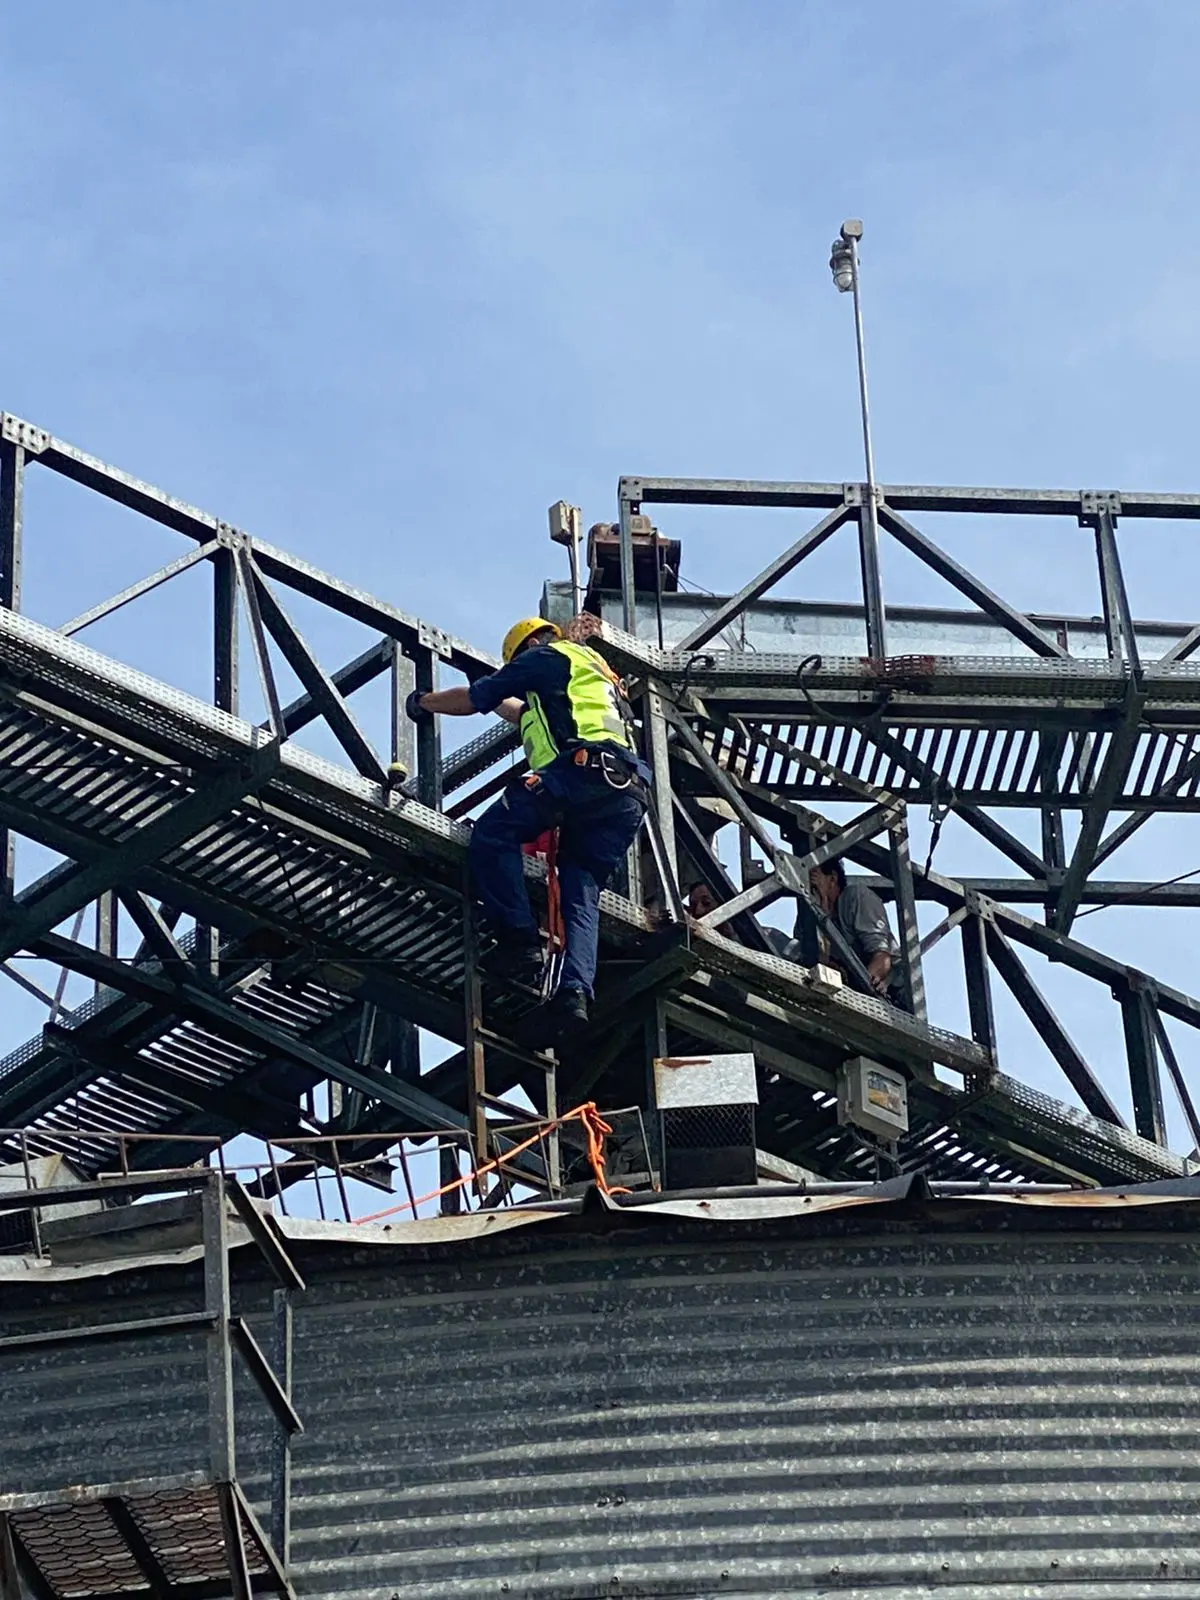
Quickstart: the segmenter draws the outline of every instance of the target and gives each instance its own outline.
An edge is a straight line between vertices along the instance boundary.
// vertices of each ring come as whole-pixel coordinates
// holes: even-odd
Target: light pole
[[[848,218],[843,224],[831,250],[830,265],[835,285],[840,293],[852,292],[853,297],[859,388],[866,477],[865,500],[859,515],[860,547],[868,655],[881,660],[886,654],[886,632],[879,563],[877,494],[871,433],[859,275],[858,243],[863,233],[862,221]]]

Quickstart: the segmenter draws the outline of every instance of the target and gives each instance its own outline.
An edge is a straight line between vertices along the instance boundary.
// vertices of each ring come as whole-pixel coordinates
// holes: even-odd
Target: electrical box
[[[844,1062],[838,1071],[838,1121],[840,1125],[851,1124],[892,1141],[908,1131],[907,1088],[903,1073],[860,1055]]]

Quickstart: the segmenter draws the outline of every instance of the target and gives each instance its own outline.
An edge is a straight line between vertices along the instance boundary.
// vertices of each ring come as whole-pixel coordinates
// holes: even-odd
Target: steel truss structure
[[[186,1340],[203,1335],[204,1375],[189,1398],[197,1415],[204,1415],[202,1460],[184,1442],[172,1475],[80,1485],[70,1463],[53,1463],[70,1487],[0,1496],[0,1600],[72,1595],[84,1600],[115,1600],[138,1592],[174,1600],[244,1600],[265,1593],[296,1600],[288,1574],[290,1533],[290,1440],[304,1426],[291,1400],[292,1294],[305,1286],[273,1218],[257,1209],[247,1192],[216,1170],[195,1170],[124,1177],[58,1191],[21,1188],[0,1194],[0,1215],[29,1217],[34,1235],[59,1205],[126,1203],[172,1192],[171,1215],[193,1216],[203,1244],[203,1308],[195,1312],[117,1320],[13,1334],[0,1339],[0,1370],[67,1356],[59,1381],[87,1383],[89,1360],[104,1361],[111,1345],[122,1350],[164,1340],[181,1372],[186,1370]],[[260,1522],[238,1473],[234,1372],[242,1364],[273,1416],[274,1438],[270,1470],[270,1528]],[[243,1316],[234,1313],[229,1258],[229,1206],[263,1256],[275,1281],[273,1365]],[[127,1433],[135,1440],[143,1419],[131,1405]],[[138,1211],[145,1220],[154,1216],[154,1206]]]
[[[1079,905],[1105,895],[1171,903],[1169,891],[1096,882],[1094,870],[1159,804],[1200,808],[1200,670],[1188,661],[1200,629],[1180,630],[1160,661],[1148,663],[1124,593],[1113,528],[1118,515],[1200,516],[1200,497],[1018,495],[956,490],[883,490],[875,519],[864,517],[861,487],[621,480],[622,594],[597,641],[629,678],[655,783],[653,850],[633,853],[627,882],[602,900],[602,967],[592,1026],[559,1060],[522,1042],[527,997],[488,978],[466,870],[467,819],[520,769],[513,730],[500,726],[443,758],[437,728],[410,729],[403,698],[447,668],[471,680],[496,668],[493,657],[5,414],[0,425],[0,814],[7,866],[0,961],[49,1011],[42,1033],[0,1065],[0,1127],[24,1128],[35,1151],[81,1147],[79,1130],[315,1136],[362,1137],[415,1128],[466,1130],[476,1151],[504,1144],[507,1126],[592,1096],[610,1105],[649,1102],[647,1063],[666,1054],[753,1048],[762,1072],[758,1135],[763,1150],[835,1179],[876,1176],[881,1156],[836,1122],[835,1078],[842,1059],[865,1053],[908,1074],[913,1127],[894,1159],[933,1178],[1110,1183],[1179,1175],[1185,1163],[1166,1148],[1161,1071],[1165,1065],[1195,1133],[1194,1109],[1163,1018],[1200,1024],[1200,1002],[1079,942],[1072,929]],[[1105,596],[1105,657],[1088,659],[986,588],[915,529],[904,514],[929,508],[1079,515],[1094,527]],[[815,507],[822,520],[757,578],[662,647],[640,634],[632,517],[652,504]],[[20,612],[24,476],[45,468],[188,538],[191,550],[59,628]],[[909,1013],[873,996],[851,951],[844,985],[773,954],[753,913],[778,896],[806,897],[808,866],[840,855],[866,869],[896,902]],[[859,523],[866,656],[713,649],[715,640],[844,523]],[[211,699],[184,694],[82,646],[73,636],[193,567],[211,574]],[[1013,642],[1008,655],[889,657],[874,523],[951,581]],[[1116,994],[1128,1049],[1135,1125],[1130,1129],[1021,961],[1023,947],[1069,966]],[[915,800],[957,814],[1021,868],[1020,888],[959,881],[911,861],[906,807]],[[996,972],[1037,1026],[1085,1109],[1065,1105],[1001,1072],[990,990]],[[921,956],[951,929],[961,940],[972,1036],[938,1027],[925,1006]],[[363,650],[332,669],[304,641],[285,593],[366,629]],[[712,843],[713,802],[768,859],[770,875],[734,881]],[[1031,851],[983,807],[1009,803],[1042,811],[1043,849]],[[720,904],[701,924],[684,916],[678,887],[682,865],[710,883]],[[94,999],[67,1012],[63,985],[31,977],[28,956],[94,982]],[[30,884],[16,871],[18,836],[58,853],[62,863]],[[387,727],[369,728],[353,697],[380,678],[391,684]],[[241,717],[243,637],[265,714],[257,723]],[[417,1028],[460,1047],[446,1062],[420,1072]],[[554,1192],[561,1178],[553,1154],[526,1162],[529,1186]],[[302,748],[305,730],[321,725],[344,757],[339,764]],[[862,815],[839,826],[812,808],[823,801],[862,803]],[[942,908],[942,922],[922,936],[916,909],[926,899]],[[1084,822],[1068,856],[1061,816],[1077,806]],[[1161,776],[1149,754],[1163,740],[1176,752]],[[1007,901],[1038,899],[1047,918],[1036,922]],[[285,666],[303,690],[286,704],[278,682]],[[138,1141],[139,1164],[161,1162],[153,1141]]]

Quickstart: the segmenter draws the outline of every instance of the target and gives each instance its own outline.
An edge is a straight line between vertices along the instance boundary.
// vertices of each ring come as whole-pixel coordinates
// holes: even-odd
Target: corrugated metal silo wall
[[[882,1600],[1105,1596],[1105,1600],[1200,1596],[1200,1373],[1196,1363],[1197,1231],[1190,1209],[1091,1219],[1029,1217],[996,1208],[931,1206],[928,1216],[885,1224],[866,1213],[820,1223],[717,1227],[655,1221],[603,1235],[563,1223],[422,1258],[396,1249],[303,1248],[309,1290],[296,1303],[296,1400],[308,1428],[295,1447],[293,1555],[298,1593],[347,1600],[500,1595],[555,1600],[588,1596],[842,1595]],[[64,1454],[79,1444],[73,1399],[53,1419]],[[21,1385],[11,1388],[4,1415],[17,1418]],[[40,1450],[57,1448],[39,1420]]]

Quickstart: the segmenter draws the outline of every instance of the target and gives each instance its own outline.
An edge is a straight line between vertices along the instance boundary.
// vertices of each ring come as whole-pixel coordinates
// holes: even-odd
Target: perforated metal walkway
[[[153,1130],[228,1123],[234,1103],[242,1127],[280,1133],[280,1106],[296,1103],[297,1087],[330,1076],[373,1097],[407,1127],[462,1123],[461,1067],[410,1082],[355,1060],[347,1046],[357,1004],[368,999],[450,1040],[463,1039],[462,897],[467,830],[453,819],[316,757],[101,656],[16,613],[0,610],[0,821],[84,864],[58,869],[21,895],[0,932],[0,947],[45,954],[113,988],[83,1013],[0,1064],[0,1125],[30,1125],[52,1149],[55,1131],[90,1121]],[[915,1072],[913,1145],[921,1144],[932,1176],[979,1174],[1060,1177],[1065,1169],[1104,1182],[1177,1173],[1181,1164],[1165,1150],[1000,1078],[985,1081],[989,1057],[975,1042],[923,1024],[858,993],[822,996],[802,969],[704,930],[656,932],[633,904],[609,893],[602,905],[603,976],[593,1033],[613,1028],[634,996],[651,989],[668,994],[673,1021],[708,1049],[749,1037],[775,1076],[763,1115],[763,1142],[784,1156],[840,1136],[829,1113],[829,1084],[835,1063],[857,1049]],[[117,878],[222,930],[221,976],[204,984],[154,954],[133,965],[78,946],[52,930]],[[510,1038],[528,1000],[488,982],[483,993],[486,1022],[497,1038]],[[965,1091],[936,1081],[935,1064],[963,1075]],[[264,938],[274,942],[269,963],[259,954]],[[595,1057],[579,1056],[596,1082]]]

